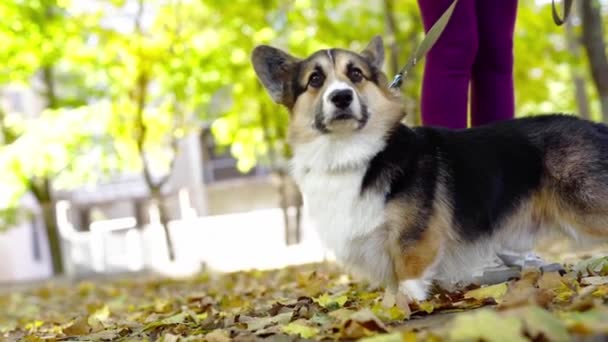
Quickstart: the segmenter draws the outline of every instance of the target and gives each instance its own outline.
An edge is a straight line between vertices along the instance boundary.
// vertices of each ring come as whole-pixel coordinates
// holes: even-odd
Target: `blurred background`
[[[319,0],[274,1],[146,0],[4,0],[0,1],[0,283],[27,281],[55,276],[84,277],[100,274],[152,271],[184,276],[203,269],[226,271],[253,268],[267,268],[320,260],[327,256],[302,212],[302,201],[296,186],[286,173],[290,150],[285,143],[287,112],[273,104],[257,80],[248,59],[257,44],[273,44],[302,57],[327,46],[361,50],[373,35],[382,34],[388,51],[384,70],[391,76],[402,66],[424,35],[416,0],[351,1]],[[557,27],[551,17],[551,1],[520,0],[515,40],[517,116],[549,112],[569,112],[597,121],[608,121],[608,66],[607,55],[608,0],[575,0],[574,13],[566,25]],[[410,125],[419,124],[418,103],[423,65],[418,65],[403,86]]]

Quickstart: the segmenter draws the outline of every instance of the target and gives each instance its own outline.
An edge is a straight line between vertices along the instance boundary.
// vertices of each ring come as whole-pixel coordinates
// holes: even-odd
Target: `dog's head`
[[[309,142],[320,136],[348,137],[358,133],[375,133],[383,135],[402,119],[404,115],[400,93],[390,90],[387,77],[381,70],[384,59],[384,46],[381,38],[377,35],[361,53],[340,49],[319,50],[303,60],[275,48],[268,46],[257,46],[253,52],[252,61],[256,73],[274,101],[287,107],[291,113],[290,130],[290,141],[295,144]]]

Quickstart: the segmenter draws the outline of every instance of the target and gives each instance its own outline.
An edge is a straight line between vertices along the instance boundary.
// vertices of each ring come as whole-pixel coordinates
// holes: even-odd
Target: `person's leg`
[[[471,85],[471,126],[477,126],[514,117],[513,46],[513,35],[517,10],[517,0],[506,0],[496,1],[478,0],[476,2],[479,43],[477,58],[474,64]]]
[[[436,43],[427,54],[422,87],[421,111],[423,124],[429,126],[439,126],[456,129],[467,128],[468,93],[471,70],[477,51],[477,26],[475,0],[460,0],[456,6],[449,23]],[[453,0],[418,0],[424,26],[427,32],[431,27],[450,5]]]

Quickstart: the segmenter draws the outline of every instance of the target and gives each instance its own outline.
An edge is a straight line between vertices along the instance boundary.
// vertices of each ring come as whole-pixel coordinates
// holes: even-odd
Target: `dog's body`
[[[399,94],[390,90],[385,76],[380,70],[384,54],[381,40],[376,37],[362,54],[336,49],[319,51],[303,61],[274,48],[260,47],[254,52],[253,61],[259,77],[275,101],[284,104],[291,111],[290,140],[294,150],[293,174],[303,194],[306,210],[324,242],[344,265],[395,291],[398,286],[408,295],[417,299],[426,298],[428,281],[435,278],[453,281],[466,279],[474,268],[503,249],[522,251],[531,250],[535,237],[544,232],[563,231],[577,237],[608,238],[608,127],[561,114],[513,120],[468,130],[452,131],[435,128],[408,128],[400,123],[403,116]]]

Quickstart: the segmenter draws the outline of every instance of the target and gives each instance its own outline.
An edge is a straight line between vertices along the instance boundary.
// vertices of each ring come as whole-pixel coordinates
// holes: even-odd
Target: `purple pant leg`
[[[422,88],[421,103],[422,123],[427,126],[438,126],[456,129],[467,128],[468,92],[472,66],[476,57],[478,44],[477,35],[477,25],[475,0],[459,0],[450,21],[441,36],[426,57],[425,67]],[[424,26],[427,33],[430,28],[451,4],[453,0],[418,0]],[[498,1],[482,0],[494,4]]]
[[[476,0],[479,43],[477,58],[473,66],[471,89],[471,126],[477,126],[489,123],[514,118],[513,45],[513,35],[516,19],[518,0],[502,0],[498,1]]]

